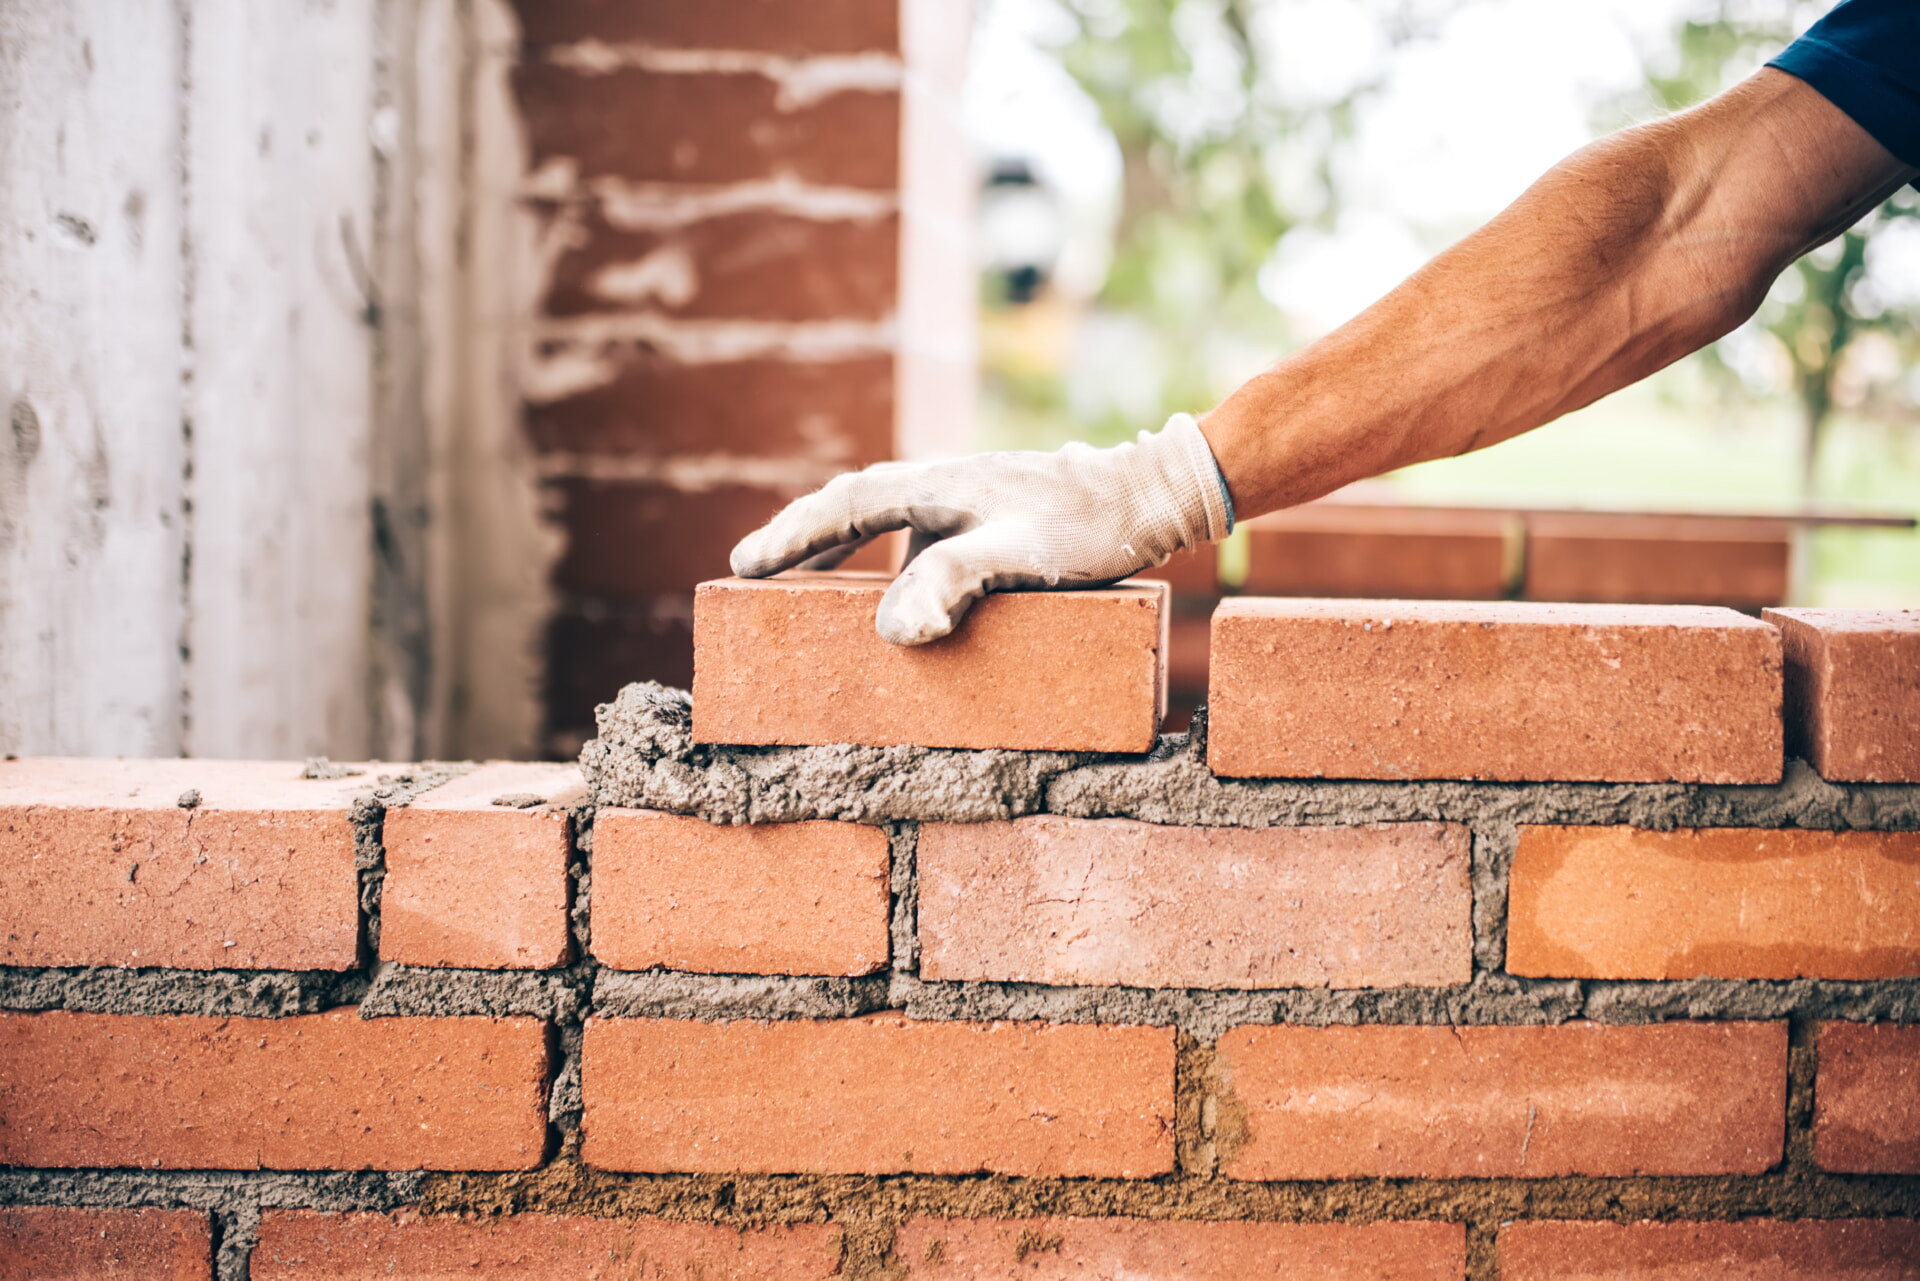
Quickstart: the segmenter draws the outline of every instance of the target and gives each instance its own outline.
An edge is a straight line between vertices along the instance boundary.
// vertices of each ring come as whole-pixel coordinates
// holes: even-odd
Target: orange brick
[[[1735,1222],[1637,1222],[1624,1224],[1565,1221],[1517,1222],[1500,1229],[1497,1249],[1501,1281],[1586,1281],[1598,1277],[1656,1277],[1663,1281],[1719,1281],[1732,1277],[1787,1281],[1892,1281],[1920,1276],[1913,1260],[1920,1257],[1920,1224],[1911,1221],[1830,1219],[1802,1221],[1750,1220]]]
[[[47,1167],[142,1167],[184,1169],[520,1169],[540,1163],[546,1139],[544,1100],[548,1061],[546,1025],[530,1019],[418,1018],[359,1019],[351,1007],[329,1013],[280,1019],[49,1013],[0,1016],[0,1164]]]
[[[1507,969],[1514,974],[1570,978],[1683,979],[1696,977],[1872,979],[1920,974],[1920,833],[1746,829],[1707,829],[1661,832],[1622,827],[1523,826],[1511,872]]]
[[[1786,522],[1727,517],[1562,512],[1530,514],[1527,518],[1526,567],[1523,595],[1529,600],[1611,603],[1708,604],[1750,608],[1775,604],[1786,597],[1792,544]]]
[[[522,1213],[477,1219],[443,1216],[423,1217],[409,1209],[390,1214],[267,1210],[262,1216],[251,1265],[252,1281],[324,1281],[393,1276],[422,1281],[490,1275],[519,1275],[651,1279],[672,1276],[718,1281],[820,1281],[840,1274],[842,1228],[828,1224],[807,1224],[740,1230],[728,1227],[645,1218],[597,1218]]]
[[[299,763],[184,760],[32,759],[0,763],[0,960],[9,965],[210,968],[350,969],[358,963],[358,888],[349,808],[353,794],[368,787],[371,779],[303,780]],[[191,789],[200,797],[194,809],[177,803]]]
[[[922,825],[917,848],[922,975],[926,978],[1174,988],[1219,988],[1436,986],[1467,982],[1472,969],[1469,833],[1461,825],[1440,823],[1250,829],[1157,826],[1128,820],[1036,816],[1000,823]]]
[[[1826,1169],[1845,1172],[1920,1174],[1920,1026],[1834,1022],[1825,1024],[1819,1030],[1815,1120],[1815,1153],[1817,1163]]]
[[[209,1281],[212,1276],[211,1223],[205,1212],[151,1208],[103,1209],[39,1206],[0,1207],[0,1276],[28,1281],[34,1277],[52,1281],[108,1281],[117,1277],[135,1281]]]
[[[1561,606],[1515,603],[1287,600],[1242,598],[1223,602],[1214,615],[1208,760],[1215,773],[1230,776],[1769,783],[1782,777],[1780,652],[1775,629],[1731,610],[1674,606]]]
[[[1036,1177],[1153,1177],[1173,1169],[1173,1031],[1168,1028],[912,1021],[896,1015],[849,1020],[708,1023],[670,1020],[591,1020],[586,1027],[583,1062],[584,1160],[593,1167],[637,1172],[1009,1174]]]
[[[586,796],[576,765],[493,762],[440,786],[386,816],[384,827],[387,873],[382,894],[380,952],[383,959],[409,965],[484,968],[548,968],[570,959],[567,871],[572,850],[565,806]]]
[[[874,631],[874,612],[889,580],[884,574],[791,574],[760,581],[729,579],[700,585],[695,600],[694,738],[701,743],[912,745],[949,748],[1137,752],[1150,751],[1165,707],[1166,585],[1133,581],[1100,591],[994,593],[978,602],[953,635],[924,646],[887,645]]]
[[[886,966],[889,956],[890,866],[888,833],[877,827],[826,821],[726,827],[651,811],[608,809],[597,813],[594,830],[592,951],[603,964],[630,971],[654,967],[707,973],[833,975],[864,975]]]
[[[901,39],[900,0],[813,0],[798,8],[786,0],[704,0],[696,5],[677,0],[513,0],[524,40],[531,44],[582,42],[634,43],[656,48],[763,51],[794,56],[898,51]]]
[[[1788,747],[1831,781],[1920,782],[1920,610],[1842,610],[1782,609],[1764,611],[1763,618],[1781,629],[1786,661],[1786,704]]]
[[[1314,503],[1248,520],[1248,570],[1242,591],[1270,595],[1418,599],[1499,599],[1506,595],[1519,563],[1521,525],[1518,517],[1506,512]]]
[[[1782,1023],[1680,1023],[1621,1027],[1578,1024],[1527,1027],[1451,1026],[1244,1027],[1225,1034],[1218,1046],[1226,1097],[1219,1114],[1228,1117],[1225,1172],[1236,1179],[1271,1180],[1365,1177],[1547,1177],[1760,1173],[1781,1160],[1784,1137],[1787,1035]]]
[[[1458,1281],[1465,1276],[1466,1237],[1464,1224],[1437,1222],[1378,1222],[1364,1225],[1072,1218],[1013,1220],[947,1220],[921,1218],[910,1221],[897,1234],[894,1254],[915,1276],[935,1281],[986,1281],[990,1279],[1151,1278],[1155,1281],[1240,1281],[1260,1277],[1311,1277],[1318,1281],[1371,1281],[1388,1276],[1399,1281]]]

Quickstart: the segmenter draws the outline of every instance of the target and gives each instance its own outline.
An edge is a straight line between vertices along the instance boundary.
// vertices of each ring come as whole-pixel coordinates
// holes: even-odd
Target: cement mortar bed
[[[1853,982],[1813,980],[1630,982],[1524,979],[1504,974],[1507,875],[1521,823],[1920,831],[1920,785],[1829,785],[1797,760],[1777,786],[1218,780],[1205,768],[1205,716],[1145,757],[861,747],[751,748],[695,746],[686,693],[637,684],[600,709],[601,734],[581,754],[590,802],[574,810],[573,924],[578,962],[549,971],[432,970],[372,961],[350,972],[0,968],[0,1009],[289,1018],[353,1004],[363,1017],[523,1016],[555,1024],[556,1065],[549,1098],[553,1160],[536,1171],[508,1174],[0,1170],[0,1203],[184,1206],[214,1213],[220,1281],[243,1281],[261,1209],[384,1210],[415,1203],[427,1212],[489,1215],[520,1211],[660,1217],[737,1225],[830,1220],[847,1228],[845,1276],[901,1276],[891,1231],[912,1216],[1108,1215],[1306,1221],[1424,1218],[1467,1222],[1470,1277],[1493,1277],[1497,1226],[1515,1218],[1667,1219],[1909,1217],[1920,1213],[1920,1176],[1830,1176],[1813,1167],[1810,1134],[1817,1020],[1920,1022],[1920,978]],[[1161,1025],[1179,1029],[1177,1174],[1145,1180],[894,1177],[615,1175],[580,1164],[580,1041],[588,1016],[699,1019],[843,1019],[885,1009],[928,1020],[1031,1020]],[[918,974],[916,843],[921,822],[981,822],[1042,813],[1167,824],[1248,827],[1444,820],[1471,829],[1474,971],[1471,982],[1445,988],[1200,990],[923,981]],[[1217,1176],[1221,1098],[1213,1072],[1213,1041],[1241,1024],[1548,1024],[1583,1018],[1622,1025],[1678,1020],[1787,1020],[1792,1032],[1786,1160],[1762,1177],[1240,1183]],[[892,968],[859,979],[609,971],[591,959],[591,840],[597,807],[650,807],[726,824],[829,819],[884,826],[891,838]],[[378,954],[383,815],[468,766],[438,765],[375,779],[354,807],[366,958]]]

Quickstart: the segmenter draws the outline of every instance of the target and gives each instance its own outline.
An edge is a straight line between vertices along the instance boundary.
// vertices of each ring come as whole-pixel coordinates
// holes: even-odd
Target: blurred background
[[[744,532],[836,472],[888,458],[1119,440],[1216,401],[1250,373],[1336,327],[1593,136],[1697,102],[1753,71],[1829,6],[1781,0],[743,0],[353,0],[285,7],[231,1],[0,0],[0,486],[0,747],[9,752],[284,757],[571,756],[592,732],[593,708],[628,680],[690,681],[692,594]],[[1225,546],[1174,562],[1173,724],[1205,694],[1206,615],[1224,593],[1903,607],[1920,603],[1920,201],[1910,188],[1782,277],[1752,323],[1643,384],[1495,450],[1411,469],[1248,524]]]

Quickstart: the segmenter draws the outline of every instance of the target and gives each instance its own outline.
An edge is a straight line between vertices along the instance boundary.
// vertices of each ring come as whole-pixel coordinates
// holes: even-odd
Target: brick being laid
[[[1521,826],[1510,876],[1506,967],[1510,973],[1537,977],[1674,980],[1700,977],[1774,979],[1805,977],[1858,980],[1920,975],[1920,832],[1820,831],[1797,829],[1731,828],[1650,831],[1622,826]]]
[[[1706,607],[1242,598],[1224,601],[1214,615],[1209,685],[1209,764],[1216,774],[1234,777],[1774,783],[1782,776],[1780,641],[1774,628],[1732,610]]]
[[[1227,1176],[1247,1180],[1425,1177],[1442,1178],[1759,1174],[1780,1161],[1784,1147],[1787,1033],[1785,1024],[1724,1022],[1651,1025],[1241,1027],[1218,1042],[1220,1141]]]
[[[1172,1028],[1066,1024],[943,1022],[879,1015],[860,1019],[710,1022],[664,1019],[592,1019],[586,1025],[583,1055],[583,1160],[595,1168],[634,1172],[1010,1174],[1031,1177],[1149,1178],[1173,1170],[1174,1036]]]
[[[9,965],[344,970],[358,965],[359,896],[351,809],[353,794],[368,787],[368,778],[305,779],[299,762],[31,758],[0,763],[0,960]]]
[[[1782,632],[1786,667],[1786,712],[1789,749],[1807,760],[1823,778],[1836,781],[1895,783],[1920,782],[1920,610],[1768,609],[1762,617]]]
[[[1132,581],[1097,591],[996,593],[979,600],[953,635],[923,646],[891,646],[874,632],[874,611],[890,580],[886,575],[843,573],[791,573],[764,580],[725,579],[700,585],[695,595],[694,739],[703,743],[912,745],[949,748],[1138,752],[1152,749],[1164,710],[1168,591],[1166,584]]]
[[[1159,988],[1215,988],[1439,986],[1469,981],[1472,971],[1470,837],[1459,824],[1417,823],[1248,829],[1163,826],[1124,820],[1035,816],[999,823],[921,825],[917,846],[922,977],[938,980],[982,980]]]

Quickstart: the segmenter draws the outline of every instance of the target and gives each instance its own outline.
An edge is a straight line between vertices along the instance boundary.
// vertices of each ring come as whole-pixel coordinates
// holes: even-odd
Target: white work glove
[[[898,645],[922,644],[949,634],[974,600],[994,589],[1095,587],[1163,563],[1177,551],[1228,536],[1232,521],[1230,500],[1210,448],[1192,416],[1177,413],[1158,434],[1142,432],[1136,442],[1101,450],[1076,442],[1053,452],[1000,452],[929,463],[883,463],[835,478],[817,492],[796,500],[733,549],[733,573],[746,578],[765,577],[794,566],[826,567],[882,533],[906,527],[937,540],[912,560],[880,600],[875,624],[881,638]]]

